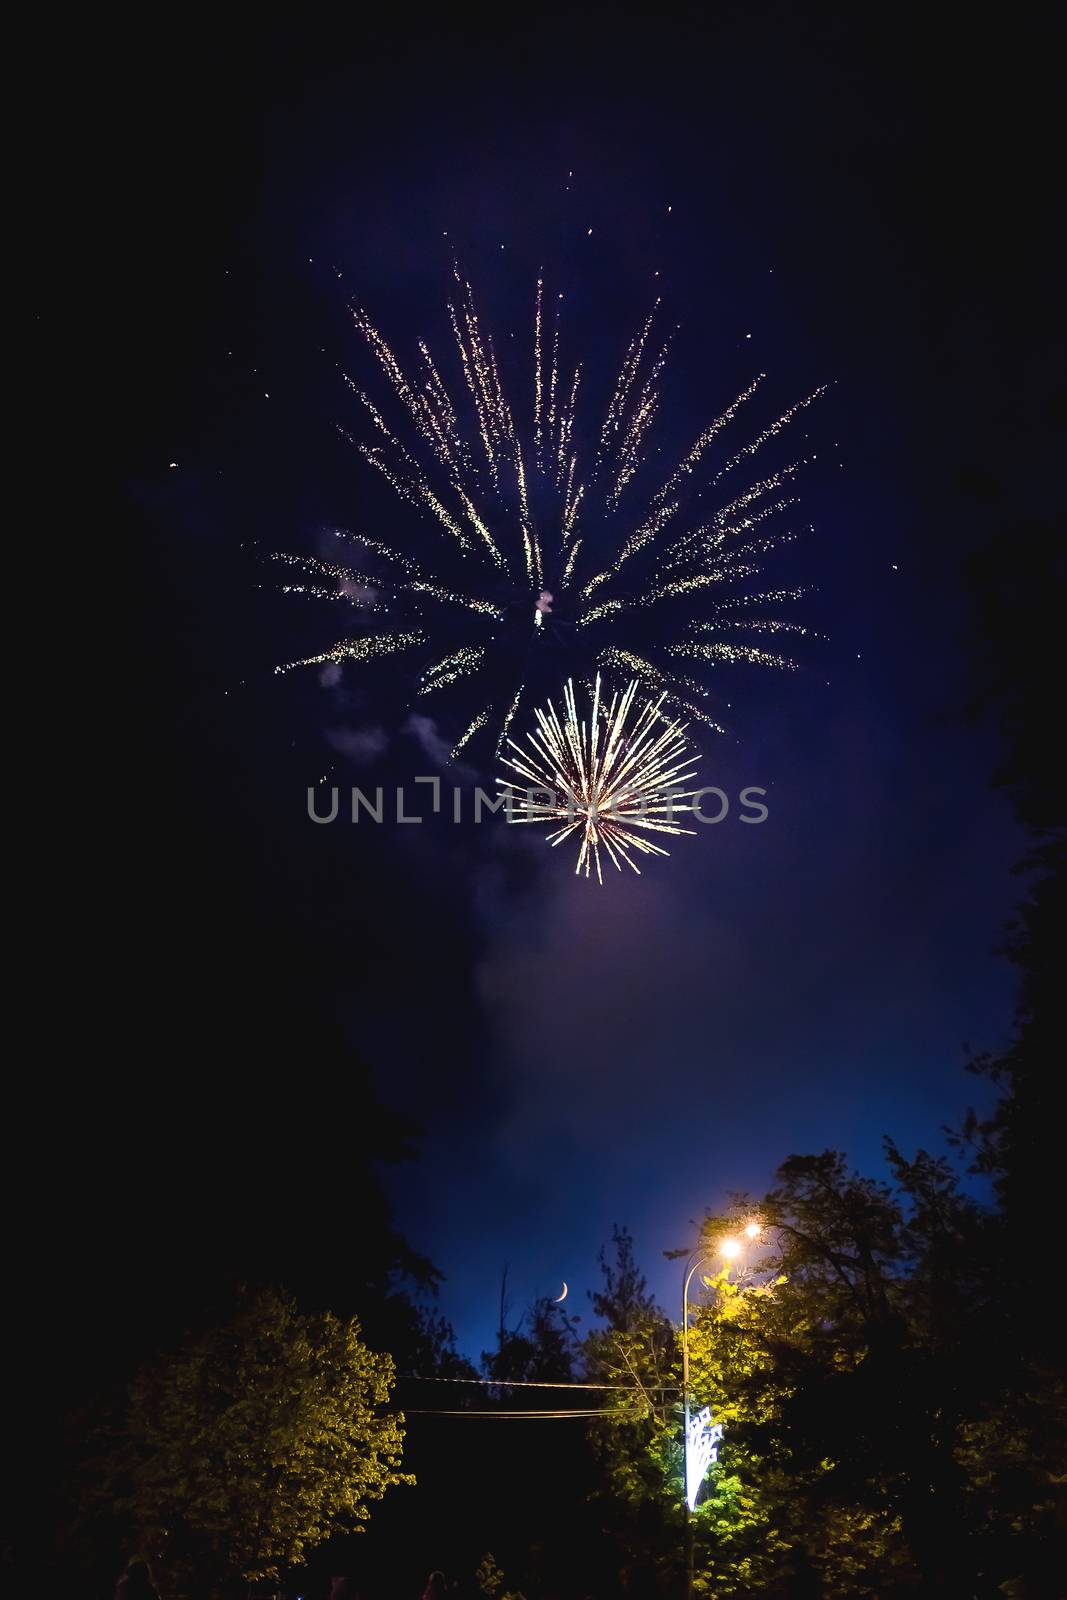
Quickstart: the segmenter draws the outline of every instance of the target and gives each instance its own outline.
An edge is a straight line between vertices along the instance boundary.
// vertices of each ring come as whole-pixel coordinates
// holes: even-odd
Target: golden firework
[[[552,847],[577,834],[579,847],[575,872],[589,877],[592,864],[602,884],[601,846],[619,871],[624,860],[639,875],[633,852],[665,856],[670,852],[646,836],[649,832],[679,836],[696,832],[674,820],[679,809],[689,815],[694,790],[681,787],[692,780],[697,755],[688,753],[684,723],[667,718],[661,709],[667,694],[645,703],[631,720],[638,680],[634,679],[605,706],[601,701],[601,676],[596,675],[590,716],[580,717],[572,679],[564,688],[564,714],[561,720],[552,702],[535,712],[537,727],[527,735],[528,749],[508,738],[515,759],[503,758],[504,764],[533,786],[520,787],[510,779],[498,778],[510,822],[562,822],[547,837]]]
[[[442,692],[443,705],[466,703],[455,753],[482,732],[501,753],[527,687],[525,667],[517,673],[511,617],[529,619],[524,661],[535,667],[554,638],[582,651],[588,673],[619,689],[634,674],[673,711],[721,732],[704,673],[734,664],[789,668],[789,658],[761,646],[760,634],[805,633],[797,623],[779,620],[765,608],[799,598],[802,589],[748,590],[768,553],[795,535],[781,520],[797,502],[790,490],[806,461],[797,458],[751,482],[748,466],[825,390],[821,386],[734,446],[726,442],[757,406],[765,374],[756,373],[667,470],[653,444],[672,338],[658,297],[624,352],[605,410],[595,415],[597,384],[567,352],[561,292],[549,295],[543,275],[537,279],[532,343],[533,379],[518,410],[512,408],[492,335],[478,312],[472,286],[454,263],[448,311],[453,348],[440,365],[422,339],[413,353],[398,355],[361,306],[352,306],[353,321],[379,370],[377,399],[347,373],[344,379],[364,417],[363,438],[338,429],[427,529],[420,537],[413,524],[407,550],[361,532],[332,530],[340,549],[274,557],[300,575],[283,592],[354,609],[356,634],[281,667],[366,664],[401,653],[418,659],[406,675],[413,697]]]

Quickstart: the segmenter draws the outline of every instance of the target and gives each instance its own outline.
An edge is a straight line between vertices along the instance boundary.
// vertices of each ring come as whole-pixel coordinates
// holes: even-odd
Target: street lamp
[[[717,1446],[723,1432],[722,1425],[712,1423],[710,1408],[706,1407],[695,1418],[691,1418],[689,1370],[689,1316],[688,1293],[692,1277],[698,1268],[718,1254],[728,1263],[740,1255],[744,1247],[740,1239],[730,1236],[711,1246],[701,1245],[688,1258],[683,1278],[682,1309],[682,1382],[684,1421],[684,1465],[687,1532],[687,1600],[692,1600],[694,1573],[694,1534],[692,1517],[700,1487],[708,1467],[717,1457]],[[749,1241],[758,1238],[762,1230],[758,1222],[750,1221],[742,1231]]]

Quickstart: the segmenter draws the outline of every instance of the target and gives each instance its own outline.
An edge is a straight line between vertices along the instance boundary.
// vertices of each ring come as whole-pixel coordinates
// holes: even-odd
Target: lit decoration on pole
[[[705,1407],[688,1421],[685,1445],[685,1467],[687,1503],[690,1511],[694,1510],[698,1494],[709,1466],[717,1461],[717,1447],[723,1436],[723,1424],[712,1422],[712,1413],[710,1407]]]

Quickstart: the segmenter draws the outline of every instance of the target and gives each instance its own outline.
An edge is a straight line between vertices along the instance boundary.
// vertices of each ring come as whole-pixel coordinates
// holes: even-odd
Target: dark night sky
[[[1010,516],[1041,515],[1056,484],[1042,461],[1054,367],[1041,312],[1048,303],[1038,26],[1019,25],[1012,44],[930,22],[744,7],[474,23],[473,18],[177,38],[149,46],[106,112],[119,180],[99,244],[107,259],[109,332],[124,375],[122,428],[110,451],[128,498],[129,560],[118,580],[123,625],[102,668],[120,711],[109,755],[135,784],[134,811],[104,836],[117,939],[87,1014],[108,1031],[118,1109],[138,1082],[157,1142],[176,1104],[195,1146],[229,1106],[273,1107],[268,1139],[248,1150],[250,1182],[310,1191],[345,1152],[345,1061],[317,1050],[325,1019],[337,1020],[386,1099],[423,1125],[423,1158],[389,1178],[404,1229],[447,1273],[441,1305],[473,1354],[489,1340],[505,1260],[517,1303],[566,1279],[581,1299],[613,1221],[628,1222],[658,1290],[673,1297],[675,1273],[659,1260],[730,1188],[760,1189],[786,1154],[834,1145],[871,1168],[883,1133],[931,1144],[979,1090],[963,1073],[964,1045],[996,1047],[1010,1026],[1014,978],[994,949],[1015,897],[1019,839],[991,779],[998,747],[962,715],[974,685],[961,561]],[[334,626],[278,599],[249,547],[309,549],[321,524],[359,522],[378,502],[332,434],[347,405],[334,363],[359,361],[343,298],[355,287],[399,348],[440,323],[448,263],[445,228],[499,327],[523,300],[543,259],[588,316],[595,368],[642,314],[654,281],[686,330],[666,426],[682,445],[757,366],[784,402],[827,380],[832,393],[802,426],[819,458],[803,486],[811,624],[828,637],[804,646],[804,670],[787,679],[730,678],[732,740],[708,751],[705,781],[770,788],[769,824],[713,828],[638,879],[575,883],[560,855],[492,828],[312,829],[304,791],[331,763],[334,782],[391,782],[426,765],[369,678],[342,697],[270,669]],[[377,769],[347,767],[324,740],[327,728],[384,725],[390,741]],[[263,1054],[275,1012],[289,1018],[285,1059]],[[339,1217],[335,1237],[358,1237],[358,1217]],[[286,1130],[301,1101],[300,1142]]]

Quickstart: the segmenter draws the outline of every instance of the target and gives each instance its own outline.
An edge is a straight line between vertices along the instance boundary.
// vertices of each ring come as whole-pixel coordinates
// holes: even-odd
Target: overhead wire
[[[568,1389],[639,1392],[639,1386],[634,1384],[602,1383],[570,1380],[555,1382],[544,1380],[520,1380],[432,1376],[424,1376],[416,1374],[398,1375],[397,1381],[407,1381],[474,1385],[505,1389],[524,1387],[559,1389]],[[678,1384],[649,1384],[640,1387],[658,1392],[681,1392]]]

